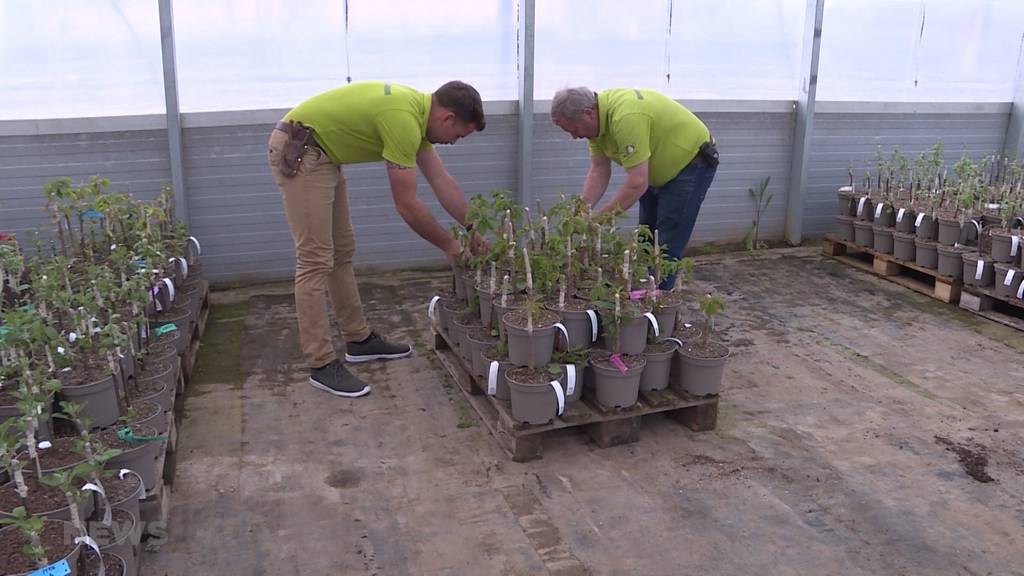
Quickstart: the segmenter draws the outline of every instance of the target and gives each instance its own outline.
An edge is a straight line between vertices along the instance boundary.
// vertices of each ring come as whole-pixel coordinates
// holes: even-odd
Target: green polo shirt
[[[416,166],[416,152],[432,147],[426,139],[427,120],[431,105],[431,96],[405,86],[377,81],[356,82],[320,93],[302,102],[284,116],[284,120],[295,120],[313,128],[316,141],[336,164],[348,164],[386,160],[402,166],[412,167]]]
[[[681,104],[658,92],[646,89],[621,88],[601,91],[597,95],[599,119],[599,134],[587,140],[591,156],[600,153],[627,169],[648,160],[649,185],[655,187],[663,185],[676,176],[696,155],[701,145],[710,139],[709,131],[701,120]]]

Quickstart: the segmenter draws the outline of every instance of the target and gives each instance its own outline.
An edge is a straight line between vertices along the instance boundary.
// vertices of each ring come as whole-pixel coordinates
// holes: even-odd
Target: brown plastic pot
[[[893,232],[893,243],[894,247],[893,251],[894,257],[898,260],[906,262],[914,262],[916,259],[916,237],[913,233]]]
[[[640,380],[640,390],[651,391],[663,390],[668,387],[672,360],[677,349],[676,347],[666,351],[653,351],[649,346],[643,354],[646,361]]]
[[[962,255],[962,272],[964,285],[978,287],[987,287],[993,285],[995,278],[994,264],[991,259],[986,260],[976,252],[969,252]]]
[[[848,241],[854,241],[854,227],[853,225],[855,220],[852,216],[844,215],[837,216],[837,235],[841,240]]]
[[[689,354],[683,349],[679,349],[676,354],[678,377],[670,380],[671,387],[694,396],[706,396],[720,393],[724,371],[724,366],[730,355],[718,358],[700,358]]]
[[[509,386],[512,417],[514,421],[537,425],[551,422],[560,412],[560,405],[564,408],[564,394],[558,381],[541,384],[535,384],[517,381],[516,376],[518,369],[514,368],[505,373]]]
[[[952,246],[958,242],[961,232],[961,226],[959,220],[939,217],[938,222],[938,233],[937,238],[939,243],[946,246]]]
[[[647,360],[643,360],[639,366],[628,368],[624,374],[616,368],[611,368],[591,363],[590,365],[593,371],[595,398],[600,405],[609,408],[626,408],[636,404],[640,387],[640,382]]]
[[[92,426],[101,428],[115,424],[121,415],[114,375],[110,374],[98,381],[88,384],[74,386],[70,385],[63,385],[60,392],[62,398],[69,401],[83,402],[85,405],[82,411],[82,415],[91,419]]]
[[[917,265],[931,269],[936,269],[938,261],[937,247],[939,246],[937,242],[925,240],[918,238],[915,241],[916,254],[915,252],[915,261]]]
[[[959,247],[946,246],[940,243],[937,247],[938,257],[937,270],[940,275],[959,280],[963,278],[963,255],[966,249]]]
[[[854,229],[854,242],[859,246],[866,248],[873,248],[874,236],[873,226],[870,222],[862,221],[856,221],[853,223]]]
[[[1021,237],[1012,231],[1002,230],[996,230],[991,233],[991,252],[992,260],[998,263],[1002,263],[1011,264],[1015,262],[1021,251]]]
[[[885,227],[880,227],[876,225],[873,228],[873,247],[877,252],[885,254],[892,254],[894,249],[893,228]]]
[[[1016,298],[1024,275],[1021,269],[1002,263],[997,263],[994,265],[995,277],[995,291],[997,295],[1007,298]]]

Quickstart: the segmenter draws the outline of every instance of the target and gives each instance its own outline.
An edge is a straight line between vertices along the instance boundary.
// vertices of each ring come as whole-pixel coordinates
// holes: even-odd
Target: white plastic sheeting
[[[156,0],[117,0],[95,1],[71,0],[2,0],[0,8],[0,119],[55,118],[164,113],[164,99],[158,6]]]
[[[825,6],[817,99],[822,100],[935,102],[1011,101],[1024,32],[1024,0],[827,0]]]

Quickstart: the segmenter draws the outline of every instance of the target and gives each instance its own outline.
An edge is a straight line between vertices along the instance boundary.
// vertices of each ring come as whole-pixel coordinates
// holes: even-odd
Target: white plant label
[[[49,441],[42,441],[38,443],[37,448],[40,449],[48,449],[52,447],[52,443]]]
[[[576,366],[573,364],[565,364],[567,376],[566,379],[566,385],[565,394],[568,396],[572,396],[575,390],[576,376]]]
[[[92,491],[97,493],[100,495],[102,504],[104,509],[104,515],[102,521],[101,521],[104,526],[110,526],[112,519],[112,513],[104,490],[98,485],[91,483],[86,483],[80,489],[84,491]]]
[[[431,321],[435,320],[435,308],[437,303],[440,299],[440,296],[434,296],[430,301],[428,307],[428,316]]]
[[[875,211],[875,218],[877,219],[881,217],[885,204],[883,203],[879,203]]]
[[[563,324],[559,322],[554,324],[554,327],[558,328],[562,333],[565,339],[567,350],[571,347],[568,333],[567,329]]]
[[[489,368],[487,386],[487,394],[493,396],[496,394],[496,388],[499,365],[499,361],[491,361]]]
[[[63,355],[65,355],[66,351],[64,347],[60,346],[58,346],[57,349],[58,354]]]
[[[1011,256],[1016,256],[1020,243],[1020,236],[1013,235],[1015,236],[1011,236]]]
[[[199,241],[193,236],[189,236],[188,240],[194,243],[196,247],[197,255],[201,255],[201,247]]]
[[[595,310],[589,310],[589,309],[585,311],[590,319],[592,331],[591,332],[591,342],[596,342],[598,335],[598,320],[597,315]]]
[[[70,343],[74,343],[77,339],[78,337],[77,333],[71,331],[68,335],[68,339]]]
[[[551,381],[550,384],[554,390],[556,394],[558,405],[557,411],[557,415],[561,416],[563,414],[565,405],[565,396],[562,390],[561,386],[558,381]]]
[[[1017,292],[1017,298],[1020,299],[1024,299],[1024,282],[1022,282]]]
[[[105,576],[105,566],[102,560],[101,552],[98,545],[91,537],[86,535],[77,537],[73,540],[77,544],[85,544],[91,548],[100,560],[98,576]]]
[[[915,228],[920,227],[921,224],[925,215],[924,213],[919,213],[917,216],[915,223]]]
[[[188,263],[184,257],[177,257],[177,259],[180,263],[182,267],[183,275],[183,279],[188,279],[189,270]]]
[[[659,325],[656,317],[650,312],[648,312],[643,315],[647,317],[654,331],[655,337],[660,337],[660,332]]]
[[[668,337],[663,340],[673,342],[678,345],[681,349],[684,345],[683,343],[680,339],[673,337]]]
[[[983,275],[985,261],[980,258],[977,262],[975,280],[981,280]]]
[[[902,222],[903,217],[906,211],[906,209],[904,208],[900,208],[897,214],[896,221],[898,222]]]
[[[167,287],[169,291],[169,298],[170,302],[173,302],[175,297],[175,291],[173,283],[170,279],[164,277],[163,281]]]
[[[865,203],[867,199],[867,197],[862,197],[858,202],[857,210],[856,214],[859,218],[863,213]]]
[[[1015,274],[1015,270],[1011,268],[1012,269],[1009,269],[1005,277],[1004,284],[1004,286],[1010,286],[1012,283]]]

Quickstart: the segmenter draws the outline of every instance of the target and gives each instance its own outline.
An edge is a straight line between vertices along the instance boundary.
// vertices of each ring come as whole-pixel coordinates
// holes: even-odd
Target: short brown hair
[[[474,125],[477,131],[483,131],[485,127],[485,122],[481,98],[478,91],[470,85],[458,80],[447,82],[435,91],[433,95],[438,104],[453,112],[461,122]]]

